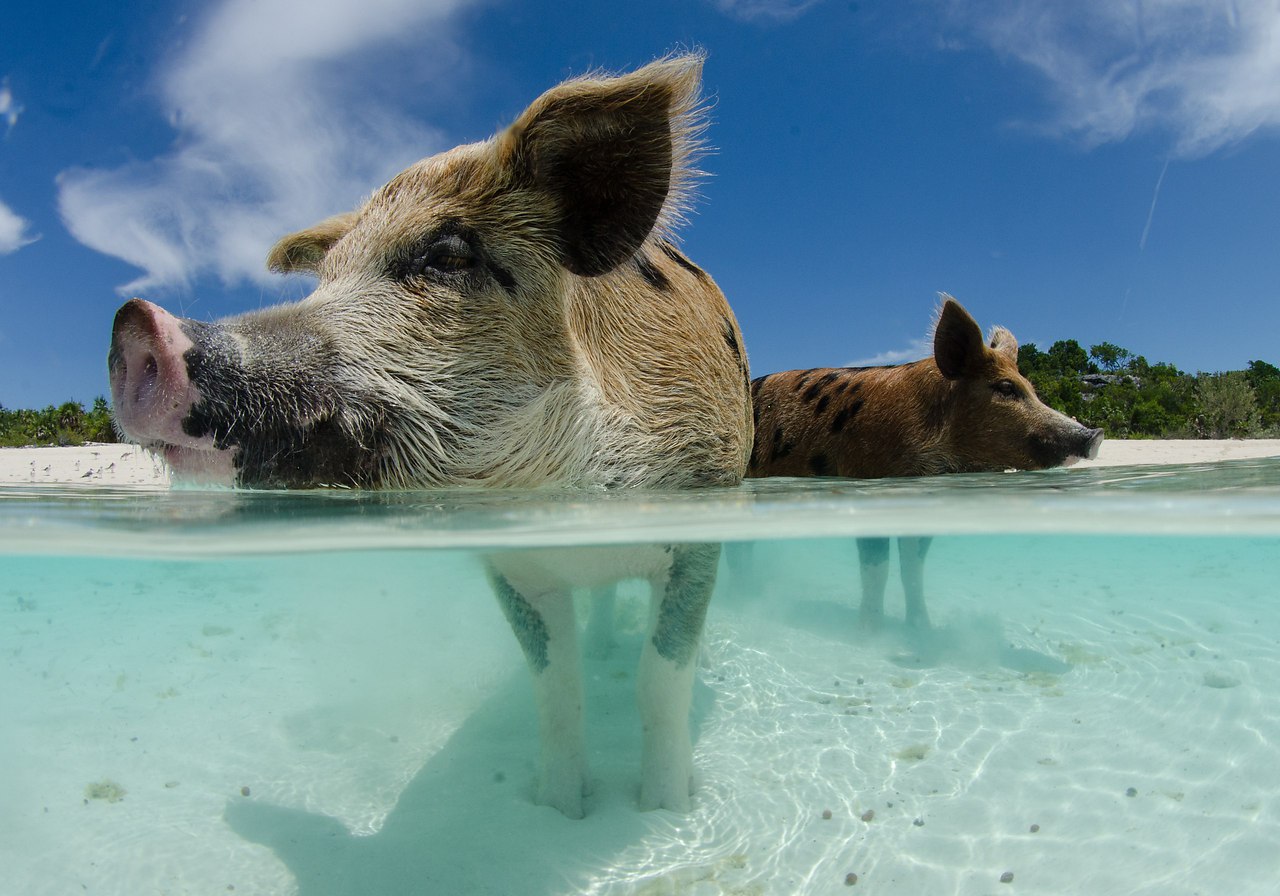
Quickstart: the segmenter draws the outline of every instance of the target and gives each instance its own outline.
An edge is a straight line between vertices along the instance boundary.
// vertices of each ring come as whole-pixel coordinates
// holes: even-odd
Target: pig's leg
[[[598,659],[602,659],[608,656],[616,645],[614,638],[615,607],[617,592],[617,584],[590,589],[590,610],[585,635],[585,650],[588,656]]]
[[[714,586],[720,549],[720,544],[670,545],[671,563],[667,574],[652,581],[653,593],[650,615],[650,636],[643,646],[638,675],[638,701],[643,731],[640,806],[642,810],[664,808],[683,812],[689,809],[692,784],[692,748],[689,719],[698,647],[708,605]]]
[[[905,620],[908,627],[926,629],[931,626],[925,602],[923,586],[923,569],[926,556],[932,539],[928,537],[902,537],[898,539],[901,576],[906,600],[906,611]]]
[[[490,568],[489,575],[500,604],[522,648],[531,671],[540,732],[541,764],[535,802],[556,808],[569,818],[583,818],[583,797],[587,787],[587,772],[583,722],[583,687],[572,598],[567,590],[525,595],[517,591],[504,576]]]
[[[884,598],[888,574],[889,538],[858,538],[857,542],[862,590],[859,618],[860,624],[864,629],[875,630],[882,626],[884,615]]]

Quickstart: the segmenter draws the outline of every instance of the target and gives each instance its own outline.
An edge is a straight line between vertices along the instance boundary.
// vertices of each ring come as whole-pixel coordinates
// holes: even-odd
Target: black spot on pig
[[[699,279],[702,280],[707,280],[708,276],[701,268],[690,260],[673,245],[667,241],[662,241],[660,245],[663,252],[666,256]]]
[[[664,292],[671,291],[671,283],[665,274],[644,254],[640,253],[635,258],[636,268],[646,282],[655,289]]]

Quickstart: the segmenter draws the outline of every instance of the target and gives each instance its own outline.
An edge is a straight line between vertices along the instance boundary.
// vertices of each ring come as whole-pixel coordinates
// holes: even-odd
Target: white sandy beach
[[[133,444],[95,444],[74,447],[0,448],[0,484],[68,484],[114,486],[167,486],[170,481],[168,469],[160,457]]]
[[[162,460],[135,445],[113,444],[93,444],[79,447],[31,448],[0,448],[0,484],[76,484],[114,486],[164,486],[169,484],[169,474]],[[1121,465],[1202,463],[1238,459],[1280,456],[1280,439],[1252,440],[1104,440],[1098,458],[1078,463],[1079,467],[1114,466]]]

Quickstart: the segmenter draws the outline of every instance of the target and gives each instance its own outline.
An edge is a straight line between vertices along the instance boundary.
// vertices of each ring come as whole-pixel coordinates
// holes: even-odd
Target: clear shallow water
[[[629,893],[1271,893],[1280,863],[1280,461],[1251,461],[1192,467],[1102,469],[873,483],[763,481],[735,491],[688,495],[151,492],[11,487],[0,492],[0,893],[34,893]],[[645,603],[639,586],[623,585],[612,652],[585,660],[594,787],[585,821],[572,822],[530,802],[537,740],[524,664],[476,563],[477,552],[507,547],[698,539],[751,542],[725,552],[694,698],[699,789],[689,816],[634,811],[639,737],[632,690]],[[851,535],[937,534],[924,575],[934,631],[906,631],[896,573],[890,576],[885,630],[874,637],[857,630],[858,573]]]

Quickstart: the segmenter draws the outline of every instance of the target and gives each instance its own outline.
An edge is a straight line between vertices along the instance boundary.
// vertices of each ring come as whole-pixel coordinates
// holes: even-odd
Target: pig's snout
[[[196,399],[187,371],[184,355],[193,345],[177,318],[152,303],[134,298],[121,307],[115,316],[108,362],[113,409],[117,424],[125,435],[144,444],[203,446],[203,442],[184,433],[182,425]]]
[[[1104,431],[1100,429],[1087,429],[1082,440],[1082,450],[1081,455],[1083,458],[1091,460],[1097,457],[1101,444],[1104,439]]]

